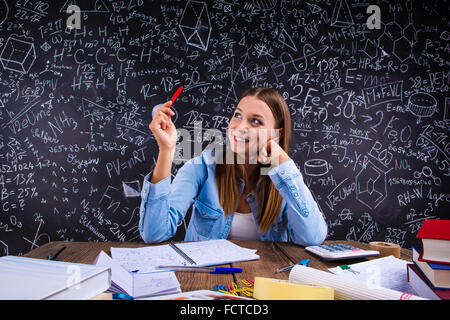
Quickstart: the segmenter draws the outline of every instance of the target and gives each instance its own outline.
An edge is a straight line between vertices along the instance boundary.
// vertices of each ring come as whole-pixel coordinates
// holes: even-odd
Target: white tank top
[[[252,213],[241,213],[235,212],[234,215],[230,231],[227,239],[234,240],[260,240],[257,230],[257,227]]]

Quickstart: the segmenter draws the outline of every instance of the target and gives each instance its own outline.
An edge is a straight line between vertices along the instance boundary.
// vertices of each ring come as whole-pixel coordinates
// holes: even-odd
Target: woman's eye
[[[251,118],[251,123],[255,125],[262,125],[262,122],[255,118],[253,118],[252,120]]]
[[[237,112],[236,112],[234,116],[235,117],[237,118],[241,118],[241,114]]]

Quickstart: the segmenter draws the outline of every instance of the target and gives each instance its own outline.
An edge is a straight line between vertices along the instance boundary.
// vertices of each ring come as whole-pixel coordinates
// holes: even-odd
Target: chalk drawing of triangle
[[[314,4],[306,3],[308,7],[312,14],[313,12],[313,14],[321,11],[322,11],[322,8]]]
[[[140,197],[141,195],[139,191],[138,190],[140,189],[140,185],[138,181],[134,181],[130,182],[123,181],[122,184],[124,195],[127,197]]]
[[[316,50],[312,45],[307,43],[308,44],[305,44],[303,48],[303,52],[304,56],[307,56],[315,52]]]
[[[346,0],[338,0],[335,4],[333,11],[331,22],[331,26],[346,27],[354,24],[353,18],[351,14],[350,8]]]
[[[192,45],[201,48],[203,47],[203,44],[199,34],[197,31],[194,31],[190,37],[188,38],[188,42]]]
[[[287,30],[283,29],[278,38],[279,41],[288,47],[296,52],[297,52],[297,49],[295,44],[290,36],[286,31]]]

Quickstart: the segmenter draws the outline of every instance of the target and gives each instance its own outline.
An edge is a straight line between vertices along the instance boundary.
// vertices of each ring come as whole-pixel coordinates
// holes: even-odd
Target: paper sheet
[[[349,265],[350,269],[356,272],[356,273],[338,267],[328,269],[333,273],[339,276],[349,278],[363,282],[373,286],[377,286],[394,290],[416,294],[413,288],[409,284],[407,280],[407,261],[391,256],[384,257]]]
[[[296,265],[291,271],[289,277],[290,282],[313,285],[329,286],[335,289],[335,299],[342,300],[423,300],[425,299],[409,293],[376,286],[349,278],[341,277],[329,272],[322,271],[314,268],[300,265]]]

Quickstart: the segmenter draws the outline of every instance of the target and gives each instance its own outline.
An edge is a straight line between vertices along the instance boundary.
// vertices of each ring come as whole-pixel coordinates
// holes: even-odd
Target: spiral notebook
[[[239,246],[225,239],[213,240],[193,242],[177,243],[176,246],[179,250],[170,245],[160,245],[137,248],[121,248],[111,247],[111,254],[112,258],[120,263],[124,269],[130,272],[141,273],[158,272],[162,271],[156,266],[179,265],[185,265],[208,266],[225,264],[242,261],[256,260],[260,258],[255,249],[250,249]],[[185,255],[192,259],[193,263],[186,258]]]

